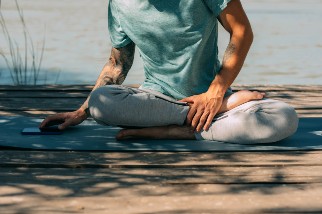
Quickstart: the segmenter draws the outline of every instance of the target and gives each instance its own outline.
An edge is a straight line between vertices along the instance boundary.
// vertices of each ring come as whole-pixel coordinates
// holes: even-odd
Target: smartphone
[[[21,134],[26,135],[59,135],[63,133],[63,131],[59,130],[57,125],[52,127],[48,127],[39,129],[41,128],[37,127],[32,127],[24,128],[21,133]]]

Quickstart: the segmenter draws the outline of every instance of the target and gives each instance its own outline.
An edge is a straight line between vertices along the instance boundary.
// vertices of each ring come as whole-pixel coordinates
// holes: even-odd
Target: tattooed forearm
[[[241,56],[240,49],[241,51],[239,44],[231,40],[226,49],[223,59],[221,70],[222,72],[219,73],[211,84],[209,88],[210,91],[220,91],[224,94],[228,88],[232,83],[238,74],[240,70],[243,59],[239,56]]]
[[[126,46],[125,47],[116,49],[117,48],[112,48],[111,55],[108,61],[105,65],[100,74],[93,89],[94,90],[99,87],[106,85],[117,84],[122,84],[126,78],[127,74],[131,67],[133,63],[135,48],[135,43],[131,43]],[[84,103],[81,108],[85,110],[88,108],[88,102],[89,98],[87,98],[87,99]]]
[[[111,55],[108,62],[105,66],[100,76],[97,81],[97,87],[105,85],[114,84],[122,84],[126,77],[128,72],[130,69],[132,65],[134,57],[135,46],[133,42],[123,48],[118,49],[114,48],[112,49],[111,54]]]
[[[226,64],[231,58],[234,53],[236,53],[236,49],[237,49],[236,45],[232,42],[230,42],[225,52],[223,60],[223,64]]]

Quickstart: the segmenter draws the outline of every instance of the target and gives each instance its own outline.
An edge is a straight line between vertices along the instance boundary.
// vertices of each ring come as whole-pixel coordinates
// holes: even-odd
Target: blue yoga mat
[[[115,127],[102,126],[93,121],[89,120],[78,126],[66,130],[62,135],[42,136],[41,135],[33,136],[21,135],[21,130],[26,127],[38,126],[42,119],[36,119],[24,117],[0,117],[0,146],[5,147],[11,147],[25,149],[48,150],[100,151],[259,151],[292,150],[318,150],[322,149],[322,118],[300,118],[299,128],[296,134],[289,138],[272,144],[244,145],[226,143],[214,141],[178,140],[138,140],[116,141],[114,137],[121,128]]]

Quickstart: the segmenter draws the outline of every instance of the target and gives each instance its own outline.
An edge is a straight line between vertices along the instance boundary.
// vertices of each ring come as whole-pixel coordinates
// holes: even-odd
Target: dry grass
[[[0,54],[4,60],[10,73],[11,78],[14,85],[35,85],[39,82],[42,62],[45,48],[45,42],[46,40],[45,35],[42,42],[41,50],[37,51],[35,48],[34,42],[28,29],[25,18],[24,19],[23,11],[19,5],[17,0],[15,0],[17,10],[22,27],[23,38],[23,45],[20,45],[13,37],[10,33],[7,26],[3,15],[1,9],[1,0],[0,3],[0,21],[1,29],[5,38],[7,42],[9,52],[9,56],[0,49]],[[44,73],[44,81],[46,84],[46,79],[47,73]]]

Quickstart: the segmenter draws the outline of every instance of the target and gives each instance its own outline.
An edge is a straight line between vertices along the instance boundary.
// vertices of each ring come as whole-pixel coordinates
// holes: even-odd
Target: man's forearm
[[[208,91],[211,92],[215,92],[219,93],[223,95],[233,82],[238,75],[242,67],[253,40],[253,35],[250,27],[248,29],[237,31],[236,33],[232,33],[231,39],[229,44],[225,52],[220,73],[216,75],[215,79],[211,84]]]
[[[125,47],[120,49],[117,49],[113,48],[111,52],[111,55],[108,61],[103,68],[97,80],[95,85],[92,90],[93,91],[98,88],[102,86],[108,85],[117,84],[119,85],[123,83],[127,75],[127,74],[131,67],[133,62],[135,46],[133,42]],[[86,112],[88,112],[88,103],[90,95],[86,100],[80,108]]]
[[[216,96],[223,96],[226,91],[233,82],[239,73],[242,67],[253,40],[253,36],[252,29],[246,14],[241,4],[240,0],[233,0],[228,5],[217,18],[222,25],[226,31],[230,33],[230,42],[225,52],[221,70],[219,74],[215,78],[211,84],[208,91],[212,93]]]
[[[120,74],[121,75],[115,75],[114,78],[109,74],[114,70],[114,66],[110,64],[110,62],[109,62],[107,63],[106,63],[101,72],[97,80],[95,85],[92,90],[92,91],[102,86],[106,85],[117,84],[117,83],[120,84],[124,81],[124,75]],[[82,110],[86,111],[88,108],[89,95],[88,97],[81,107]]]

